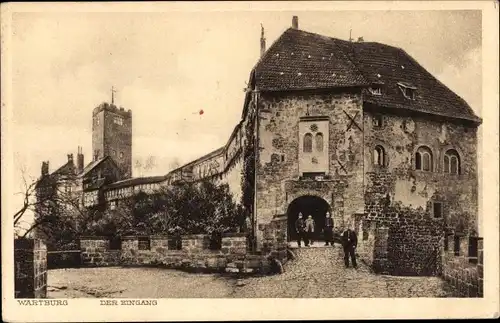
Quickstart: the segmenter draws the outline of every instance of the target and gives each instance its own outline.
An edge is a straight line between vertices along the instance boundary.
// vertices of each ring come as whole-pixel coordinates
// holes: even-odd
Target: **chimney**
[[[292,28],[295,29],[299,29],[298,24],[298,16],[293,16],[292,21]]]
[[[49,173],[49,163],[48,161],[46,162],[42,162],[41,171],[41,175],[44,176],[48,175]]]
[[[84,165],[84,156],[82,152],[82,147],[78,147],[77,162],[77,173],[79,174],[83,171]]]
[[[358,37],[358,42],[363,42],[364,41],[363,37]]]
[[[72,164],[73,160],[73,154],[69,154],[67,155],[68,159],[68,162],[71,162]]]
[[[261,25],[261,30],[260,47],[260,56],[262,57],[264,54],[266,50],[266,40],[264,36],[264,28],[262,24]]]

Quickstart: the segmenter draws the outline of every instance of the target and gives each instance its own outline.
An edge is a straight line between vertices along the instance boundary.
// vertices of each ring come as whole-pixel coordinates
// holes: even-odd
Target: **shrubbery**
[[[243,223],[243,213],[241,207],[234,203],[227,184],[219,185],[206,181],[199,183],[184,183],[162,189],[151,194],[139,193],[127,199],[120,201],[117,207],[113,210],[108,208],[90,224],[82,234],[111,236],[112,235],[143,235],[166,234],[172,235],[191,234],[211,234],[217,236],[224,232],[237,232]]]

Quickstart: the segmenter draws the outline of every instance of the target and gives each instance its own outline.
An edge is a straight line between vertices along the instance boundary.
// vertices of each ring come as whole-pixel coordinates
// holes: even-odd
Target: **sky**
[[[10,138],[15,138],[14,155],[16,188],[21,185],[21,167],[31,179],[40,176],[41,161],[48,160],[51,172],[65,163],[70,152],[76,155],[77,147],[82,145],[86,164],[91,160],[91,118],[93,108],[105,101],[110,101],[112,85],[116,90],[115,104],[133,111],[133,159],[143,161],[153,155],[156,166],[149,170],[135,170],[134,175],[161,175],[178,166],[224,145],[241,117],[245,87],[251,70],[259,58],[261,23],[264,27],[268,47],[290,26],[293,14],[299,16],[299,29],[347,40],[351,29],[353,38],[363,37],[365,41],[374,41],[403,48],[430,72],[468,102],[477,115],[481,116],[482,89],[481,11],[367,11],[247,12],[200,11],[196,12],[153,13],[14,13],[12,19],[12,99],[13,109]]]

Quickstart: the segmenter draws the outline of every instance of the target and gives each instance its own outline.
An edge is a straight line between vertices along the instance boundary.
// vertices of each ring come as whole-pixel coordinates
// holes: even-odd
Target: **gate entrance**
[[[295,227],[295,223],[298,218],[298,214],[302,213],[304,221],[310,214],[314,220],[315,224],[313,237],[314,241],[324,241],[324,235],[322,231],[324,227],[326,212],[329,211],[333,220],[333,215],[329,204],[323,199],[319,197],[310,195],[306,195],[295,199],[289,204],[287,212],[288,224],[288,241],[297,241],[297,233]]]

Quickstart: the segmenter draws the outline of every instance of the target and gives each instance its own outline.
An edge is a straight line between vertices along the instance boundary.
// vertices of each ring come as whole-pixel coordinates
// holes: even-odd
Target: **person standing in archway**
[[[333,220],[331,217],[330,212],[327,211],[326,214],[324,229],[323,231],[324,231],[325,246],[327,246],[331,243],[332,246],[334,246],[333,233]]]
[[[357,268],[356,258],[355,254],[355,250],[357,246],[357,236],[355,232],[351,229],[351,226],[348,226],[347,230],[343,232],[342,239],[343,246],[344,252],[344,260],[346,268],[350,267],[349,266],[349,256],[351,259],[351,261],[354,268]]]
[[[313,220],[312,215],[308,215],[308,217],[305,222],[306,230],[306,237],[307,235],[306,241],[307,239],[306,246],[307,246],[310,244],[312,246],[314,241],[313,239],[315,224],[314,218]]]
[[[301,241],[303,240],[306,247],[308,244],[308,242],[305,236],[305,222],[302,217],[302,213],[298,213],[298,218],[295,223],[295,227],[297,234],[297,241],[299,249],[301,246]]]

